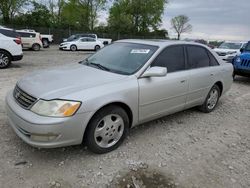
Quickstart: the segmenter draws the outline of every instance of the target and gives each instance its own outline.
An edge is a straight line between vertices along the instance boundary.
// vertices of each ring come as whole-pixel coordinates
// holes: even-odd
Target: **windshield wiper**
[[[103,70],[110,71],[110,69],[102,65],[97,63],[89,62],[89,60],[87,59],[85,60],[87,65],[92,65],[98,67],[98,68]]]

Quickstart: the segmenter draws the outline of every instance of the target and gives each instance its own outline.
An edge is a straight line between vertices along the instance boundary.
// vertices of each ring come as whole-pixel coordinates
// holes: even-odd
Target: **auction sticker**
[[[150,51],[150,49],[132,49],[131,52],[131,54],[148,54]]]

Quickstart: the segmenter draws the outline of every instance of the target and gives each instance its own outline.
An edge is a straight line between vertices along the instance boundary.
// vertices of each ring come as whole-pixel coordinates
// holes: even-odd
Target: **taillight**
[[[16,38],[15,40],[14,38],[14,42],[19,45],[22,44],[21,39],[20,38]]]

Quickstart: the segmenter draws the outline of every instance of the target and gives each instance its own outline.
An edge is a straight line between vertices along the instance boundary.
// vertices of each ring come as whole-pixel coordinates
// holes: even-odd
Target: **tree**
[[[152,30],[156,30],[160,25],[162,20],[161,19],[162,15],[164,11],[164,7],[167,2],[167,0],[116,0],[111,8],[109,13],[110,13],[108,22],[110,27],[117,31],[122,32],[128,32],[132,34],[142,34],[149,33],[151,29]]]
[[[0,11],[2,15],[3,19],[3,23],[5,24],[9,24],[11,20],[14,16],[27,1],[28,0],[1,0],[0,5]]]
[[[171,24],[173,29],[174,29],[178,36],[178,40],[180,40],[180,37],[182,33],[190,32],[192,29],[192,25],[188,23],[190,22],[188,21],[190,21],[188,17],[184,15],[181,15],[177,16],[173,18],[172,17]]]
[[[95,25],[97,21],[97,15],[98,11],[104,8],[106,4],[107,0],[70,0],[66,3],[65,3],[62,9],[62,13],[61,14],[64,21],[65,19],[66,24],[70,26],[75,26],[82,29],[89,30],[93,31]]]

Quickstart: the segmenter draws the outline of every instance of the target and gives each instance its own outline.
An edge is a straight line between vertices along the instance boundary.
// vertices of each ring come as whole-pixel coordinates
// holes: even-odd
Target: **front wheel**
[[[0,69],[3,69],[8,67],[11,63],[11,57],[8,53],[4,51],[0,51]]]
[[[95,46],[95,51],[98,51],[100,48],[100,46],[98,45]]]
[[[208,113],[213,111],[217,105],[221,93],[220,88],[216,85],[214,85],[209,92],[204,103],[198,108],[203,112]]]
[[[119,146],[120,146],[123,141],[126,137],[128,133],[129,129],[129,119],[127,114],[124,109],[120,108],[122,107],[111,105],[113,106],[109,106],[102,109],[94,115],[89,124],[85,133],[86,142],[88,149],[95,153],[101,154],[109,152],[115,149]]]
[[[77,46],[75,45],[71,45],[70,48],[71,51],[77,51]]]

